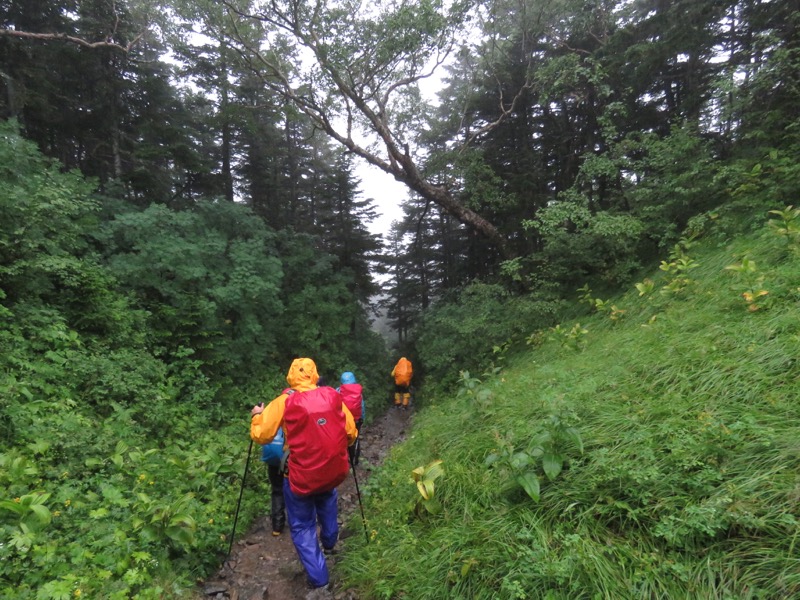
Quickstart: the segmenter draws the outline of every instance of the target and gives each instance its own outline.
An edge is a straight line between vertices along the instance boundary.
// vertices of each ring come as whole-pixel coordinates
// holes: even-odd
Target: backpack
[[[338,388],[338,390],[342,396],[343,401],[352,414],[355,421],[357,421],[362,418],[362,388],[361,384],[355,383],[343,384]]]
[[[395,367],[394,371],[395,383],[398,385],[408,386],[411,381],[413,371],[411,362],[405,358],[401,358]]]
[[[284,441],[285,441],[283,429],[279,428],[275,436],[271,442],[262,446],[262,451],[261,460],[273,466],[280,466],[284,452]]]
[[[305,496],[330,491],[343,482],[348,473],[347,433],[345,427],[346,420],[342,407],[342,396],[331,387],[324,386],[303,392],[296,392],[289,395],[285,402],[284,423],[289,449],[289,454],[287,463],[289,484],[292,492],[299,496]]]

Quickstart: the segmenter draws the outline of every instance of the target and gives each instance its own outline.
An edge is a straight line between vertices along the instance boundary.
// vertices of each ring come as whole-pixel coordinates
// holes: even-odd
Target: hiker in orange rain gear
[[[412,363],[405,357],[401,357],[390,374],[394,377],[395,386],[394,405],[400,407],[407,408],[410,400],[410,386],[413,373]]]
[[[347,447],[355,442],[357,435],[354,419],[337,391],[329,387],[317,387],[318,375],[315,363],[310,358],[298,358],[293,361],[286,378],[291,388],[271,401],[266,407],[262,402],[251,409],[250,436],[257,443],[267,445],[282,428],[289,453],[285,472],[283,489],[289,526],[293,543],[307,575],[308,586],[313,590],[328,587],[329,574],[324,555],[333,552],[339,533],[337,506],[338,502],[337,485],[346,477],[348,470]],[[301,477],[307,476],[311,470],[315,482],[324,479],[329,482],[319,491],[300,489]],[[303,409],[304,403],[316,411],[306,413],[314,418],[297,426],[293,420]],[[326,456],[319,456],[320,444],[332,444]],[[317,523],[321,528],[317,534]]]

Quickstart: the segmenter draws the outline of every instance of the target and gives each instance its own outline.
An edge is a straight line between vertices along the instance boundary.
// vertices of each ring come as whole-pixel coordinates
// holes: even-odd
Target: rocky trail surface
[[[257,520],[250,531],[235,543],[230,556],[218,573],[201,583],[197,593],[197,600],[304,600],[308,593],[304,571],[299,561],[287,527],[282,536],[272,537],[269,513],[269,498],[264,498],[264,515]],[[386,413],[371,423],[363,425],[361,433],[361,457],[356,470],[359,488],[363,489],[372,469],[380,465],[393,445],[404,439],[413,411],[390,407]],[[340,539],[353,535],[365,535],[361,526],[355,481],[351,474],[339,488],[339,507]],[[343,555],[340,547],[339,553],[327,558],[331,576],[330,592],[325,597],[337,600],[358,600],[358,596],[351,590],[343,589],[338,580],[336,563]],[[260,464],[250,464],[251,476],[266,478],[266,469]],[[342,526],[351,521],[351,517],[356,517],[347,529]]]

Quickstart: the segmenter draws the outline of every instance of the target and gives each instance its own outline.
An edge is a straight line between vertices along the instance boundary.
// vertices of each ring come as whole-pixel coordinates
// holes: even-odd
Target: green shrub
[[[484,368],[492,355],[494,349],[510,342],[518,342],[532,330],[551,325],[560,306],[556,301],[534,299],[515,295],[498,285],[473,283],[462,290],[457,297],[443,299],[427,312],[416,330],[416,349],[429,385],[445,388],[454,384],[459,370],[479,372]]]

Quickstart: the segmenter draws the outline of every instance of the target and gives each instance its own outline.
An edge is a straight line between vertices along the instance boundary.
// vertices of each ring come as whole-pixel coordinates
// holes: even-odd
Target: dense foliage
[[[622,294],[598,297],[587,287],[582,292],[593,313],[528,332],[528,351],[511,358],[501,370],[486,362],[481,370],[461,373],[456,393],[427,395],[427,407],[417,414],[411,442],[398,447],[364,492],[372,541],[350,537],[343,565],[349,581],[367,598],[704,598],[786,598],[800,595],[800,566],[796,549],[800,516],[797,500],[800,472],[797,352],[800,348],[800,209],[778,207],[751,214],[752,233],[732,236],[711,219],[695,231],[695,242],[683,241],[658,268]],[[435,465],[438,477],[421,488],[420,478]]]
[[[372,548],[357,548],[347,568],[351,581],[373,597],[567,597],[788,597],[797,594],[795,453],[793,439],[797,290],[798,93],[800,12],[794,3],[754,0],[549,2],[493,0],[354,3],[294,0],[5,0],[0,5],[0,478],[6,493],[0,502],[0,595],[39,599],[87,596],[157,598],[175,595],[223,558],[246,446],[246,408],[276,393],[292,356],[311,355],[327,378],[354,369],[378,409],[392,362],[370,324],[375,298],[397,333],[398,349],[414,360],[425,427],[371,486],[379,559]],[[364,159],[410,186],[404,217],[381,237],[369,230],[375,202],[360,197],[356,159]],[[433,63],[447,71],[437,106],[427,106],[419,89]],[[245,495],[243,524],[260,508],[256,480]],[[395,493],[412,468],[416,486],[400,504]],[[771,236],[737,239],[745,223],[760,233],[769,218]]]
[[[64,173],[17,133],[14,123],[0,124],[0,313],[0,481],[6,492],[0,504],[0,524],[5,542],[0,546],[0,590],[17,598],[60,598],[78,594],[110,598],[160,598],[178,593],[224,557],[247,449],[247,407],[272,398],[282,387],[286,367],[294,353],[312,355],[330,378],[347,369],[359,372],[373,404],[382,398],[383,342],[369,328],[365,312],[355,295],[352,274],[335,270],[336,258],[318,251],[310,234],[274,231],[246,207],[223,201],[198,202],[191,209],[175,210],[156,204],[143,208],[94,194],[95,185],[77,172]],[[251,477],[241,522],[245,524],[263,507],[264,476]]]
[[[747,198],[732,192],[750,180],[775,185],[774,202],[793,205],[796,175],[783,174],[779,179],[764,177],[775,169],[786,171],[798,155],[797,116],[787,95],[797,88],[798,11],[792,4],[743,0],[724,2],[548,2],[479,2],[473,27],[482,32],[451,61],[436,113],[429,118],[426,139],[428,177],[457,191],[463,202],[494,223],[504,233],[514,251],[512,257],[501,255],[493,243],[461,224],[425,198],[411,197],[394,236],[399,257],[391,267],[409,286],[393,285],[390,315],[400,328],[426,330],[420,316],[433,301],[477,278],[509,287],[539,297],[542,286],[564,298],[586,282],[597,288],[627,284],[671,248],[693,216]]]

